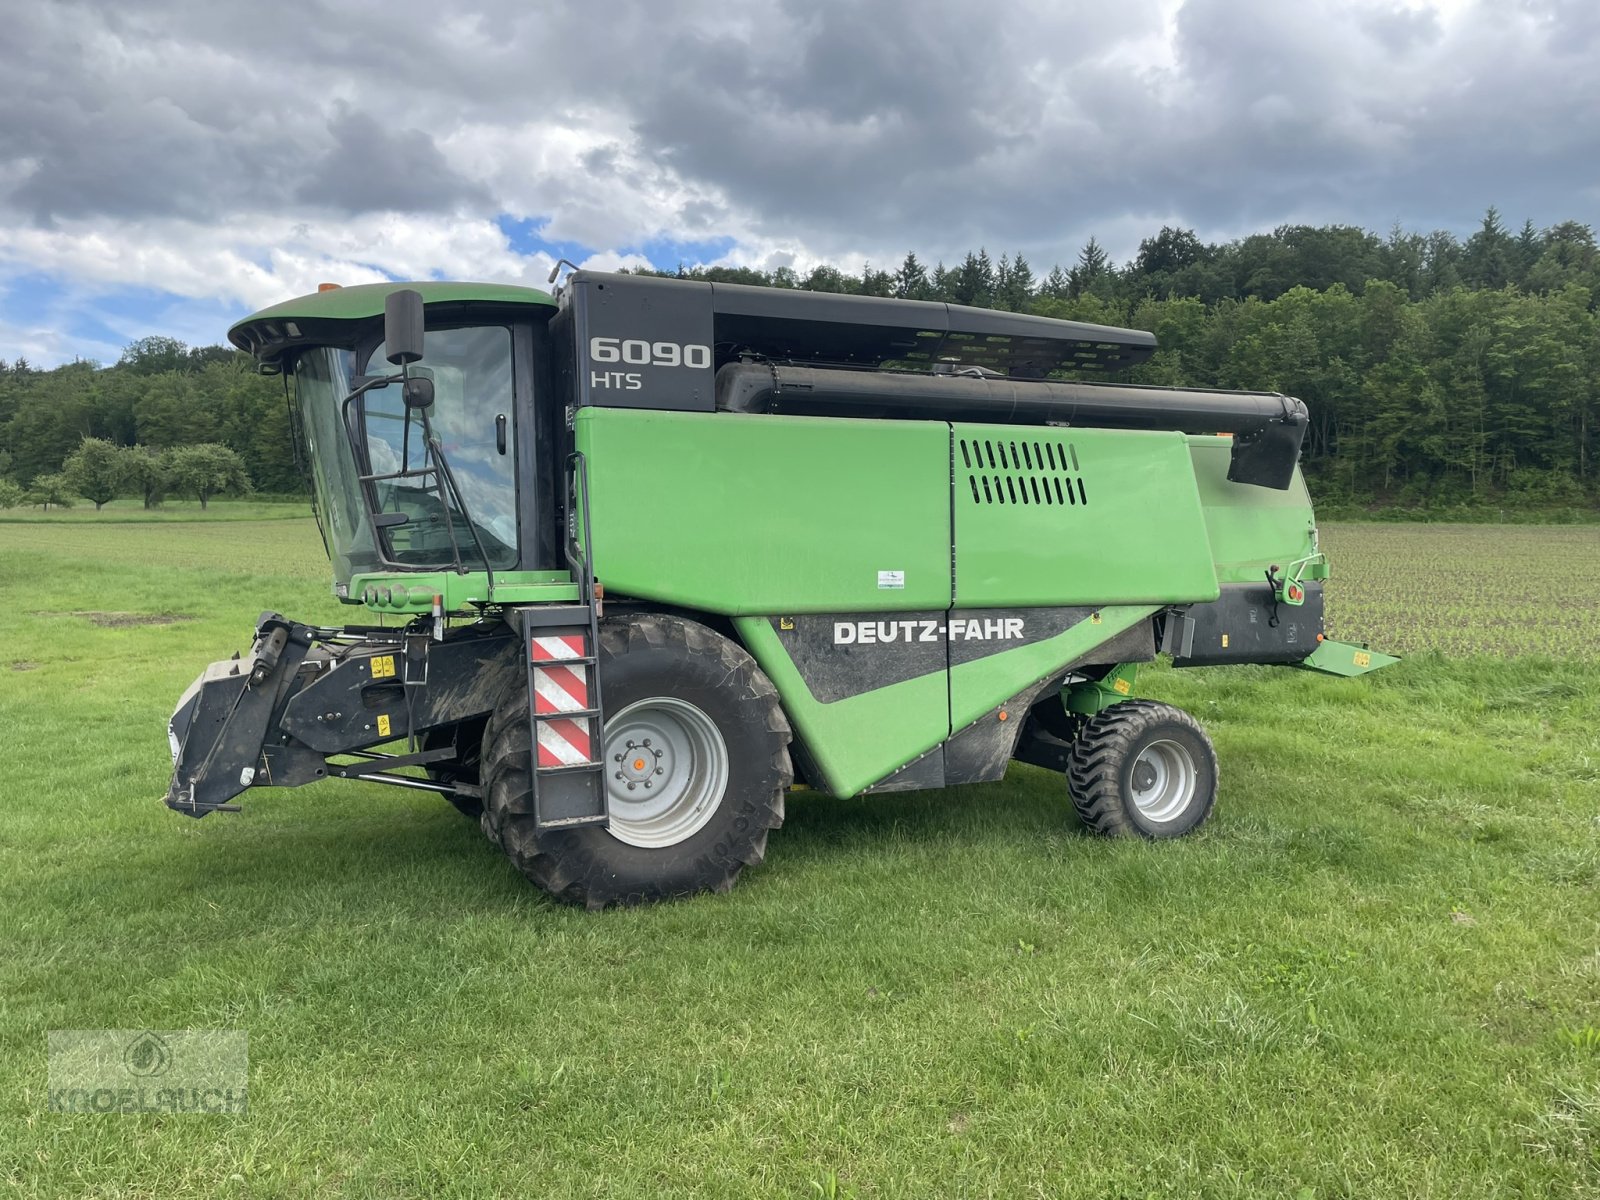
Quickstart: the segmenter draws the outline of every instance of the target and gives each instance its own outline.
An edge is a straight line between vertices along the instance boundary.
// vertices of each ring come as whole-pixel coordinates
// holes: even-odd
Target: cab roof
[[[349,339],[349,324],[381,317],[388,294],[405,288],[419,292],[432,315],[448,317],[450,308],[469,305],[514,308],[544,308],[552,315],[558,305],[548,293],[532,288],[500,284],[441,281],[399,282],[338,287],[288,300],[254,313],[230,327],[229,341],[264,363],[277,363],[286,352],[306,345],[341,343]]]

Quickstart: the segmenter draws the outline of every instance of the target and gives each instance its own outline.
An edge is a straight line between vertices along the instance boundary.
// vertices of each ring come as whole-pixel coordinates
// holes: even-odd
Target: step
[[[598,814],[600,815],[564,818],[545,822],[538,822],[537,826],[541,831],[545,830],[578,827],[603,826],[609,823],[609,814]]]
[[[547,721],[559,719],[599,718],[601,714],[600,709],[586,708],[588,709],[542,713],[532,713],[532,719],[536,721]]]
[[[546,777],[581,773],[586,772],[604,772],[604,762],[584,762],[551,767],[536,767],[536,773],[541,777]]]

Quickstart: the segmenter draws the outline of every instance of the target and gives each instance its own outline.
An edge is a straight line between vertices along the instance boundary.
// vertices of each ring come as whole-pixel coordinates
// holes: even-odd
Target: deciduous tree
[[[242,495],[253,489],[243,461],[237,453],[225,446],[213,443],[176,447],[166,457],[173,490],[195,496],[205,510],[210,499],[218,495]]]
[[[165,453],[156,451],[149,447],[136,445],[121,448],[124,475],[129,491],[141,497],[145,510],[159,507],[172,486],[171,470]]]
[[[73,489],[63,473],[49,473],[36,476],[28,488],[24,499],[30,504],[41,506],[45,512],[53,505],[58,508],[72,508]]]
[[[63,473],[75,492],[94,503],[97,512],[106,503],[122,493],[126,485],[125,457],[114,444],[104,439],[85,437],[63,463]]]

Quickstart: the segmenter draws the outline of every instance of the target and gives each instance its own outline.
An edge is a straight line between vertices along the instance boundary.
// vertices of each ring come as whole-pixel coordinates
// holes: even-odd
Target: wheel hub
[[[672,697],[655,697],[626,706],[606,722],[604,738],[611,834],[626,843],[645,848],[662,848],[686,840],[706,824],[719,806],[728,780],[728,752],[720,731],[708,715],[691,703]]]
[[[621,750],[613,753],[612,759],[617,768],[613,774],[614,780],[620,781],[626,787],[651,789],[656,779],[669,774],[674,764],[674,759],[667,751],[653,744],[653,739],[648,736],[637,741],[629,737]]]
[[[1198,782],[1198,771],[1189,749],[1176,741],[1158,740],[1145,747],[1132,764],[1129,779],[1134,804],[1143,818],[1154,823],[1164,823],[1178,819],[1195,799]]]

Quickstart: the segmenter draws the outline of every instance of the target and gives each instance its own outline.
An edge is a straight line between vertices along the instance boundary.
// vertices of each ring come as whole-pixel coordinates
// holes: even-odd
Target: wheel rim
[[[1190,751],[1179,743],[1169,740],[1158,740],[1145,747],[1134,761],[1130,774],[1131,797],[1141,817],[1152,823],[1164,823],[1177,819],[1191,804],[1196,793],[1198,772]]]
[[[663,848],[684,841],[705,826],[719,806],[728,781],[728,753],[724,739],[712,719],[696,706],[672,697],[657,697],[634,702],[611,717],[605,724],[605,757],[611,834],[627,844],[647,848]]]

